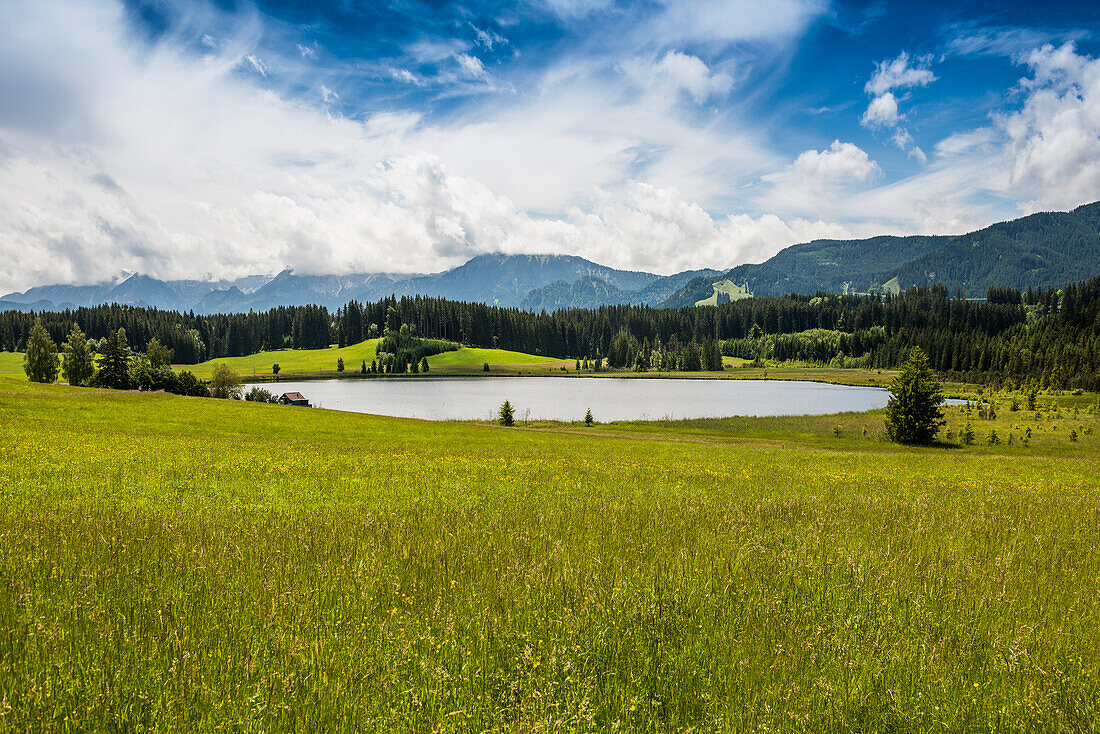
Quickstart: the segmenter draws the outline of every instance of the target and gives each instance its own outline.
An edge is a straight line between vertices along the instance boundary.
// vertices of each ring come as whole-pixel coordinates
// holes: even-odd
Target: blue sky
[[[294,267],[298,272],[437,271],[490,251],[574,253],[609,265],[663,272],[764,260],[788,244],[820,237],[961,232],[1038,210],[1071,208],[1100,198],[1100,12],[1094,3],[849,3],[820,0],[647,0],[528,0],[521,2],[130,0],[0,0],[0,250],[14,269],[0,275],[0,291],[53,282],[97,282],[135,271],[166,278],[224,278]]]

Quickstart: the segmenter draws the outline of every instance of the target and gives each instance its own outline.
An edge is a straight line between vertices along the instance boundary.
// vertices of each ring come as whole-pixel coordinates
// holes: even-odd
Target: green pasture
[[[969,416],[981,445],[906,449],[883,441],[880,413],[817,417],[523,427],[429,422],[206,399],[0,381],[0,731],[359,732],[713,731],[1080,732],[1100,727],[1100,437],[1100,420],[1071,402],[1031,413],[1000,408],[995,421]],[[950,409],[953,431],[968,421],[964,408]],[[1000,443],[982,441],[992,427]]]
[[[0,351],[0,377],[20,379],[27,379],[23,367],[24,354],[20,352],[6,352]]]

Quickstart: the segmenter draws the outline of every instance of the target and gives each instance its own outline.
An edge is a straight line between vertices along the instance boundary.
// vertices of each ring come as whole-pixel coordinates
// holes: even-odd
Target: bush
[[[243,396],[246,401],[271,404],[278,404],[278,397],[266,389],[258,386],[254,386]]]
[[[176,378],[174,386],[168,391],[180,395],[198,397],[209,397],[210,393],[206,385],[201,382],[192,372],[185,370],[180,373]]]
[[[209,389],[211,396],[216,398],[240,400],[242,396],[242,385],[240,375],[223,363],[216,363],[214,367]]]

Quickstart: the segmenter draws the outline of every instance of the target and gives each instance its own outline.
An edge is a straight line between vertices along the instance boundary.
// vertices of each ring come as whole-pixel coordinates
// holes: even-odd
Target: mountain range
[[[1066,212],[1047,212],[999,223],[964,235],[891,237],[882,236],[858,240],[818,240],[788,247],[764,263],[739,265],[719,276],[694,278],[661,305],[676,307],[729,297],[751,295],[759,297],[823,291],[841,293],[872,293],[895,292],[915,286],[944,284],[953,292],[960,289],[970,296],[984,296],[990,286],[1061,288],[1068,283],[1087,279],[1100,273],[1100,201]]]
[[[943,284],[973,296],[983,296],[989,286],[1056,288],[1100,273],[1100,205],[1100,201],[1071,211],[1035,214],[961,235],[882,236],[855,240],[820,240],[788,247],[764,263],[739,265],[727,271],[704,269],[667,275],[612,269],[572,255],[478,255],[459,267],[435,274],[403,274],[299,275],[288,269],[274,276],[257,275],[230,281],[160,280],[136,273],[118,282],[95,285],[51,285],[0,297],[0,309],[51,311],[110,303],[203,313],[260,311],[283,305],[319,304],[334,309],[353,299],[368,303],[389,296],[423,295],[537,311],[627,303],[666,307],[720,303],[734,298],[820,292],[857,293],[893,292],[917,285]]]

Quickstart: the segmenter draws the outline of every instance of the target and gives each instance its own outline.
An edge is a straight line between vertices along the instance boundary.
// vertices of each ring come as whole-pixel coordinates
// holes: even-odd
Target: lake
[[[277,394],[293,391],[301,392],[317,407],[354,412],[435,420],[456,419],[492,419],[505,398],[513,404],[517,421],[526,419],[581,420],[589,407],[597,421],[675,419],[738,416],[816,415],[850,411],[864,411],[884,407],[890,394],[883,388],[857,387],[800,381],[614,378],[610,377],[567,378],[561,377],[431,377],[407,378],[343,379],[271,383],[259,385]]]

